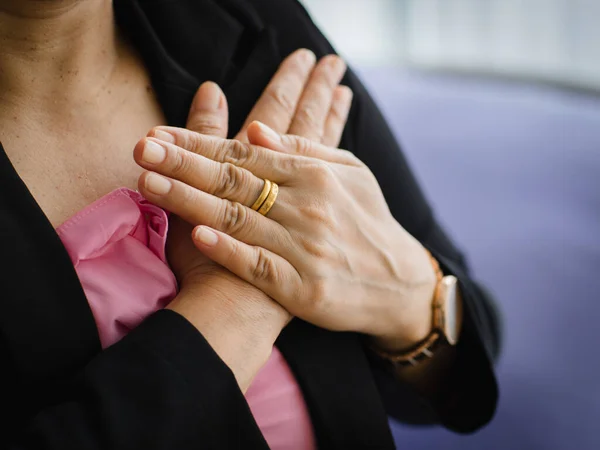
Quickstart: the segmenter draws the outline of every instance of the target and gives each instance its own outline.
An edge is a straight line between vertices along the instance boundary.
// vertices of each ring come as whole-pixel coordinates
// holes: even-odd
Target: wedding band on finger
[[[273,183],[269,180],[265,179],[264,181],[264,185],[262,191],[259,196],[255,202],[251,207],[252,210],[258,211],[261,206],[263,205],[269,194],[271,190],[272,184]]]
[[[266,179],[263,181],[265,182],[263,190],[256,201],[252,206],[253,210],[257,211],[264,216],[266,216],[272,208],[276,201],[279,191],[279,187],[276,183]]]

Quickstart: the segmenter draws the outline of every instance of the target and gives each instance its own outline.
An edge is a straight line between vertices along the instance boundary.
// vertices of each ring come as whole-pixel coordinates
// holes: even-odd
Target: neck
[[[22,108],[32,104],[39,108],[54,111],[81,99],[93,99],[101,90],[106,89],[117,63],[119,50],[112,10],[112,0],[0,0],[0,109],[11,105]]]

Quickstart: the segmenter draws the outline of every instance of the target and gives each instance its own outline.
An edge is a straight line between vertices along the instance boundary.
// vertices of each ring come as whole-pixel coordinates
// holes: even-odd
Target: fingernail
[[[154,130],[154,137],[157,139],[168,143],[175,144],[176,140],[175,141],[175,136],[165,131],[159,130]]]
[[[341,116],[346,115],[348,109],[350,109],[353,97],[353,91],[349,87],[345,86],[339,86],[338,91],[333,103],[332,108]]]
[[[211,230],[203,226],[201,226],[196,229],[195,234],[195,239],[203,244],[207,246],[213,246],[217,244],[218,240],[218,235]]]
[[[143,161],[152,164],[159,164],[163,162],[166,158],[166,149],[161,145],[153,141],[147,140],[142,153],[142,157]]]
[[[281,136],[276,132],[272,129],[266,125],[260,122],[256,122],[260,129],[260,130],[264,137],[276,143],[280,143],[281,141]]]
[[[345,62],[340,57],[336,56],[331,58],[332,59],[328,62],[332,70],[336,73],[343,73],[346,69],[347,67]]]
[[[298,53],[298,57],[306,66],[310,66],[315,64],[316,60],[316,58],[315,54],[311,51],[307,49],[300,49]]]
[[[199,89],[194,102],[193,107],[194,111],[211,111],[218,110],[221,100],[221,96],[222,92],[216,83],[212,82],[205,82]]]
[[[171,189],[172,185],[170,181],[164,177],[154,173],[150,173],[146,178],[145,185],[148,190],[152,193],[156,195],[164,195],[168,194]]]

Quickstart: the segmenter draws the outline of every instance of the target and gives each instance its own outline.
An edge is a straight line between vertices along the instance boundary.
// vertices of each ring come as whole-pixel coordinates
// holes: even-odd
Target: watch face
[[[455,345],[458,340],[458,329],[457,325],[458,311],[458,289],[456,276],[445,276],[441,282],[441,294],[444,301],[444,333],[448,341],[451,345]]]

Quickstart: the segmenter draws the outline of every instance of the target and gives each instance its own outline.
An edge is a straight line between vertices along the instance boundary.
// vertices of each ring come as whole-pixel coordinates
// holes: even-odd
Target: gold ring
[[[258,198],[252,206],[251,209],[258,211],[258,210],[263,204],[267,198],[268,195],[271,190],[271,188],[272,184],[270,180],[265,179],[263,189],[261,193]]]
[[[272,208],[276,200],[278,195],[279,189],[278,185],[274,182],[270,182],[271,184],[271,188],[268,194],[266,199],[262,205],[259,209],[258,212],[264,216],[266,216]]]

